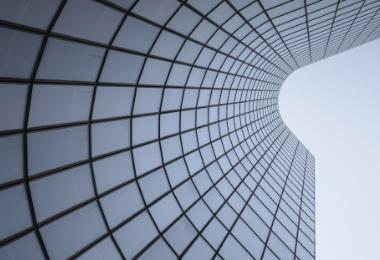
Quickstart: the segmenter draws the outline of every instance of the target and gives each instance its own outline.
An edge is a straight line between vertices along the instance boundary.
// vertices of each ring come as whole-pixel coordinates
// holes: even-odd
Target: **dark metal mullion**
[[[378,37],[379,33],[379,31],[377,31],[380,27],[380,22],[366,37],[360,44],[361,44],[365,43],[369,38],[370,40],[370,38],[373,34],[374,32],[375,34],[376,30],[378,35],[375,37]]]
[[[92,86],[95,82],[82,81],[58,80],[54,79],[36,79],[32,82],[41,84],[68,85]],[[23,83],[30,84],[31,82],[29,79],[23,78],[0,77],[0,83]],[[134,88],[135,84],[128,83],[106,82],[99,82],[99,85],[119,87],[129,87]],[[251,78],[243,75],[238,75],[243,78],[248,79],[256,80],[259,82],[264,82],[271,85],[279,86],[279,84],[275,82],[271,82],[260,79]],[[178,60],[176,60],[176,63],[187,66],[201,69],[205,70],[205,67],[197,65],[193,65],[189,63],[185,63]],[[161,85],[149,84],[139,85],[140,89],[141,88],[161,87]],[[168,62],[172,62],[172,60],[153,55],[148,57]],[[209,68],[210,71],[219,72],[232,76],[236,76],[237,74],[229,73],[224,71],[218,70],[211,68]],[[183,86],[167,85],[167,88],[179,89],[184,87]],[[270,74],[270,76],[275,77],[283,81],[285,79],[265,71],[266,74]],[[223,89],[217,87],[213,88],[209,87],[204,87],[204,89]],[[189,89],[193,89],[197,87],[191,86],[185,86]],[[258,70],[262,70],[250,65],[246,65],[253,68]],[[145,56],[138,54],[137,55],[145,57]],[[264,91],[271,91],[269,90],[261,90]]]
[[[104,44],[97,42],[68,35],[54,32],[50,32],[50,36],[65,40],[71,41],[79,43],[108,49],[137,55],[145,57],[148,55],[142,52],[121,47]],[[38,31],[33,30],[29,31],[30,29],[24,25],[4,23],[0,20],[0,25],[11,27],[12,29],[21,30],[29,32],[33,32],[39,34],[44,34],[37,30]],[[248,66],[254,67],[259,70],[263,70],[263,69],[238,58],[225,53],[211,46],[206,47],[214,51],[222,54],[232,59],[237,60]],[[145,18],[132,13],[127,14],[148,23],[152,23],[156,27],[162,28],[159,26],[155,23],[150,21]],[[158,56],[153,54],[149,54],[149,56],[163,61],[172,62],[172,60],[164,57]],[[180,33],[169,28],[164,29],[182,38],[186,38],[189,36],[185,36]],[[177,60],[176,62],[180,64],[196,67],[204,69],[204,67],[197,65]],[[203,46],[204,44],[189,37],[188,40],[196,43]],[[264,71],[269,74],[275,77],[279,77],[277,75],[273,74],[268,71]],[[54,83],[57,80],[46,80]],[[281,70],[281,68],[276,66],[275,64],[271,64],[274,66]],[[73,85],[78,83],[76,81],[73,81]],[[92,86],[93,82],[92,82],[87,83]],[[214,71],[213,67],[208,69]],[[102,84],[107,84],[106,82]],[[232,35],[229,36],[233,37]]]
[[[202,234],[202,233],[203,228],[198,234],[191,242],[183,252],[182,251],[181,257],[182,257],[196,240],[199,235],[200,237],[204,238]],[[209,176],[209,173],[205,166],[205,162],[204,161],[203,156],[199,148],[199,154],[201,158],[202,163],[208,176]],[[200,87],[200,89],[198,92],[196,106],[196,111],[198,110],[199,106],[199,99],[202,88],[203,87]],[[202,199],[202,201],[204,201],[203,197],[200,193],[197,187],[193,181],[193,179],[191,179],[192,182],[198,193]],[[196,130],[196,137],[198,148],[200,145],[198,133]],[[211,90],[209,98],[209,102],[208,111],[209,111],[210,103],[212,95],[212,90]],[[216,56],[215,52],[214,56],[209,63],[209,67],[211,65]],[[197,125],[197,111],[195,114],[195,125]],[[203,83],[206,75],[205,73],[201,82],[201,86],[202,86]],[[227,57],[226,57],[220,67],[222,67],[225,63],[227,59]],[[227,42],[230,37],[228,37],[221,46],[222,46]],[[230,71],[232,69],[236,61],[236,59],[232,65],[231,64]],[[185,164],[187,168],[188,172],[190,170],[189,169],[186,161],[185,159]],[[238,42],[233,49],[232,47],[231,53],[238,45]],[[217,79],[216,75],[213,85],[215,85]],[[215,219],[217,213],[213,213]],[[199,58],[200,52],[197,57],[195,61]],[[207,115],[208,120],[209,122],[209,112]],[[215,162],[219,165],[218,161],[217,160],[213,161]],[[222,91],[219,96],[220,99],[222,93]],[[210,135],[210,131],[209,134],[209,138],[211,141]],[[212,218],[207,222],[209,223],[212,219]],[[224,82],[227,81],[225,77]],[[205,204],[209,208],[206,202]],[[203,239],[208,242],[207,239]],[[240,67],[243,65],[241,63]],[[227,107],[228,105],[228,100],[227,102]],[[218,110],[219,108],[221,106],[218,106]],[[215,153],[214,156],[216,158]],[[247,68],[245,69],[248,69],[248,65]],[[231,91],[228,92],[231,93]],[[210,124],[207,125],[210,126]],[[209,211],[212,212],[212,210]],[[213,248],[212,245],[211,248]],[[212,143],[211,146],[212,148]]]
[[[95,199],[93,198],[83,202],[79,205],[75,206],[75,208],[67,210],[58,214],[59,215],[46,220],[44,222],[40,222],[40,225],[45,225],[57,218],[67,214],[70,212],[91,202]],[[113,233],[128,223],[137,216],[142,213],[146,211],[146,208],[142,208],[120,223],[111,229],[112,234]],[[107,233],[103,234],[103,235],[96,239],[96,242],[92,242],[85,247],[80,250],[71,257],[79,256],[92,247],[98,242],[104,239],[107,235]],[[167,195],[172,193],[170,190],[162,194],[147,205],[147,209],[158,202]],[[105,196],[115,191],[121,187],[117,186],[99,195],[100,198]],[[162,233],[164,233],[183,215],[181,214],[178,218],[166,227]],[[189,180],[191,178],[188,178],[175,185],[174,189],[179,187]],[[159,233],[158,236],[151,241],[145,248],[147,248],[161,237]],[[123,187],[127,185],[136,181],[135,179],[132,179],[120,186]],[[192,208],[192,206],[196,204],[200,199],[198,198],[190,207],[184,211],[186,212]],[[201,169],[192,176],[195,176],[205,169]],[[140,256],[144,250],[141,250],[135,257]],[[236,147],[232,147],[231,150],[235,148]],[[143,177],[141,174],[139,177]],[[211,186],[208,191],[212,188]]]
[[[165,164],[161,140],[161,120],[160,115],[162,111],[163,100],[166,87],[169,77],[169,75],[178,56],[181,52],[186,42],[190,39],[189,37],[192,33],[202,21],[202,19],[200,19],[197,24],[188,34],[184,39],[174,58],[164,83],[161,98],[158,119],[158,140],[160,152],[161,160],[163,164],[163,168],[170,192],[173,196],[177,204],[183,213],[167,227],[167,230],[170,230],[172,224],[173,226],[183,217],[187,220],[197,233],[197,228],[186,213],[188,211],[200,200],[203,199],[196,186],[193,180],[193,177],[190,172],[188,167],[184,153],[181,135],[181,130],[182,122],[181,117],[183,109],[182,107],[184,96],[185,87],[183,88],[180,108],[179,111],[179,119],[178,117],[179,130],[180,144],[182,152],[182,159],[184,162],[188,173],[188,177],[180,183],[173,187],[168,174]],[[195,188],[198,194],[198,199],[192,202],[192,204],[185,209],[182,206],[175,192],[176,189],[180,187],[189,181],[191,181]],[[200,56],[206,45],[202,45],[202,47],[193,63],[194,65]],[[185,84],[186,85],[190,77],[192,71],[194,67],[192,66],[188,74],[186,79]],[[197,127],[196,121],[197,113],[197,107],[193,108],[195,115],[195,127]],[[186,250],[182,251],[184,252],[179,253],[179,257],[181,258]],[[210,67],[206,67],[206,71],[208,71]],[[201,86],[198,92],[198,97],[200,92]],[[214,57],[216,56],[218,52],[215,52]],[[163,234],[167,232],[164,230]],[[179,6],[182,7],[183,3]],[[206,73],[202,76],[205,77]],[[167,21],[169,21],[173,18],[171,18]],[[213,36],[211,34],[210,38]],[[209,64],[211,64],[211,60]],[[196,130],[193,131],[197,132]]]
[[[338,0],[338,2],[336,4],[336,8],[334,14],[333,20],[329,29],[329,33],[328,38],[326,42],[326,43],[322,57],[326,57],[326,55],[329,44],[332,34],[332,33],[334,26],[335,21],[337,17],[337,13],[339,9],[340,1],[342,0]]]
[[[158,40],[164,28],[180,9],[183,5],[179,5],[176,9],[167,20],[163,26],[160,26],[160,30],[153,41],[145,57],[136,81],[136,85],[133,98],[131,115],[134,116],[135,104],[138,87],[140,81],[147,61],[150,56],[152,51]],[[156,230],[160,237],[169,248],[176,257],[178,257],[178,255],[172,246],[167,240],[164,235],[164,231],[161,231],[159,227],[155,221],[143,194],[142,189],[139,182],[137,180],[136,183],[139,193],[144,205],[144,209],[145,209],[149,216],[151,221],[155,227]],[[137,179],[137,172],[134,157],[134,149],[131,149],[131,155],[134,174],[135,179]],[[133,118],[130,122],[130,140],[131,146],[133,143]],[[158,140],[153,141],[160,143],[160,136],[158,136]],[[169,73],[171,69],[171,66],[167,74],[167,78],[169,77]],[[138,254],[135,257],[139,256],[139,252]],[[172,60],[168,62],[174,62]],[[162,91],[164,93],[164,87]],[[161,167],[165,167],[162,164]],[[160,116],[157,117],[160,119]],[[162,100],[162,95],[161,98]],[[160,115],[160,110],[159,113]]]
[[[262,9],[269,22],[272,26],[275,31],[286,48],[294,61],[297,67],[299,67],[299,65],[297,61],[294,57],[292,53],[288,47],[287,47],[286,43],[283,39],[281,35],[278,31],[276,26],[274,24],[267,11],[264,7],[262,3],[261,4],[261,0],[257,0],[257,1]]]
[[[293,163],[295,158],[297,154],[298,147],[300,143],[298,140],[298,142],[294,152],[292,160],[289,167],[288,173],[285,180],[283,189],[278,201],[272,222],[270,227],[270,231],[267,236],[267,237],[262,254],[260,259],[262,260],[264,256],[265,252],[265,249],[268,248],[268,244],[270,236],[273,231],[273,227],[274,223],[277,218],[276,217],[278,210],[279,210],[281,201],[283,200],[282,197],[285,190],[288,178],[291,173]],[[287,247],[288,247],[285,243],[284,245]],[[293,252],[292,252],[293,254],[295,253]]]
[[[353,9],[358,12],[356,13],[354,18],[351,22],[349,27],[347,31],[346,29],[345,35],[341,39],[339,46],[336,48],[336,52],[340,52],[339,51],[343,43],[344,42],[345,42],[347,36],[356,20],[361,11],[362,7],[363,8],[365,1],[362,1],[362,3],[360,7],[361,8]]]
[[[368,20],[363,27],[363,29],[361,31],[355,38],[350,45],[349,48],[351,48],[357,40],[358,39],[359,39],[362,34],[370,23],[372,22],[373,18],[377,15],[380,10],[380,5],[375,12],[371,13],[372,15]]]
[[[129,12],[124,12],[123,16],[115,30],[109,42],[105,48],[105,50],[96,78],[91,99],[91,103],[89,115],[88,132],[88,151],[90,172],[91,172],[92,185],[96,203],[100,212],[101,217],[105,226],[107,235],[104,237],[109,237],[114,245],[119,255],[122,259],[126,259],[123,253],[112,232],[106,216],[102,205],[100,201],[93,164],[92,147],[92,126],[96,123],[92,121],[94,113],[95,101],[99,84],[100,78],[102,74],[104,66],[113,43],[115,39],[122,27],[127,17]],[[131,8],[137,3],[136,1]]]
[[[296,260],[297,252],[298,237],[300,228],[301,218],[301,214],[303,199],[303,195],[305,182],[306,168],[307,163],[309,154],[307,151],[305,162],[304,168],[303,181],[302,186],[301,197],[299,209],[298,216],[297,230],[295,243],[294,254],[294,260]]]
[[[25,107],[22,136],[23,154],[23,176],[25,181],[24,185],[27,198],[32,225],[32,230],[35,232],[40,248],[45,259],[50,259],[39,228],[34,205],[31,191],[30,186],[29,174],[28,155],[28,129],[30,109],[32,100],[32,96],[34,81],[36,77],[38,69],[42,59],[48,40],[50,34],[56,22],[66,3],[66,0],[65,0],[60,3],[55,12],[53,17],[50,21],[46,30],[46,34],[44,35],[36,58],[34,63],[32,72],[30,78],[30,82],[28,86],[26,103]]]
[[[265,61],[269,63],[273,66],[284,72],[286,72],[284,70],[269,60],[260,53],[253,49],[248,45],[241,41],[233,35],[217,24],[207,16],[210,13],[214,10],[221,4],[224,2],[222,0],[218,5],[209,11],[208,14],[205,15],[191,5],[189,5],[186,1],[185,4],[186,6],[193,11],[212,24],[220,30],[227,34],[240,43],[244,46],[248,47],[249,49],[250,50],[258,56],[265,60]],[[261,35],[256,32],[259,38]],[[233,57],[231,58],[235,59],[237,58]],[[225,1],[227,0],[223,0]]]
[[[177,217],[169,226],[164,229],[163,233],[170,229],[171,226],[184,215],[196,204],[201,200],[204,201],[203,196],[197,198],[192,204]],[[176,185],[174,188],[175,189],[179,187],[185,183],[190,180],[195,176],[202,172],[204,170],[208,171],[207,170],[206,168],[212,164],[217,160],[223,156],[223,155],[219,157],[214,161],[209,163],[206,167],[199,170],[194,174],[190,177],[185,179]],[[222,179],[221,177],[217,182],[216,182],[203,193],[206,194],[218,184]],[[154,201],[158,201],[163,197],[167,195],[173,193],[169,190],[164,194],[159,197],[161,198],[158,198]],[[206,207],[212,212],[207,203],[205,203]],[[135,256],[137,256],[141,255],[143,251],[142,251]],[[210,244],[206,239],[205,241],[206,243],[210,245]],[[234,149],[236,147],[232,147],[230,150]],[[278,127],[282,124],[280,124],[276,127]],[[157,239],[161,236],[159,236],[155,239]],[[203,227],[206,228],[207,225]]]
[[[256,190],[259,186],[261,181],[264,177],[267,170],[269,169],[270,165],[270,163],[267,169],[261,177],[257,184],[255,188],[251,193],[250,196],[245,203],[245,204],[235,219],[233,223],[229,229],[227,229],[227,232],[217,250],[217,254],[218,253],[224,244],[226,240],[230,234],[233,235],[232,232],[232,230],[237,222],[240,218],[240,216],[244,210],[248,203],[255,193]],[[285,138],[286,139],[282,142],[275,155],[272,159],[272,163],[275,160],[278,154],[281,150],[283,146],[286,142],[290,134],[290,131]],[[257,163],[260,162],[260,161],[263,156],[263,154],[257,161]],[[275,141],[274,141],[271,146],[277,142]],[[269,148],[265,151],[269,151],[270,147]],[[243,248],[246,250],[244,246]],[[251,254],[247,251],[247,253]]]
[[[29,176],[29,180],[33,180],[57,173],[61,171],[65,170],[88,163],[89,159],[78,161],[73,163],[62,166],[42,172],[31,176]],[[135,148],[141,147],[147,144],[155,143],[155,140],[149,141],[133,146],[116,150],[103,154],[91,157],[93,161],[102,159],[124,152],[129,151]],[[0,185],[0,190],[16,185],[25,181],[23,178],[4,183]],[[205,127],[206,126],[202,126],[182,131],[185,133]],[[167,136],[161,138],[163,139],[168,139],[178,135],[178,132]],[[221,121],[225,121],[234,117],[231,117]],[[244,127],[241,127],[235,131],[238,131]],[[146,175],[144,174],[139,176],[141,177]],[[270,114],[276,113],[275,111]],[[265,109],[266,107],[260,108]],[[226,135],[221,136],[225,137]],[[251,112],[246,112],[249,113]],[[219,122],[214,122],[217,123]],[[191,150],[194,151],[196,150]]]

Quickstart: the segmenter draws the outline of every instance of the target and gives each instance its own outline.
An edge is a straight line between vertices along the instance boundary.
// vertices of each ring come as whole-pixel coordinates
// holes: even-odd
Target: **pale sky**
[[[280,95],[280,110],[285,122],[314,155],[316,159],[316,255],[318,260],[380,260],[380,39],[354,49],[302,68],[290,75],[282,88]]]

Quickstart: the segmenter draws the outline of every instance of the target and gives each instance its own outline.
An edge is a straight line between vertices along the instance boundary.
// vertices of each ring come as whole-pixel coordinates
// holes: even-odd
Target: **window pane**
[[[134,172],[131,159],[131,155],[129,151],[107,157],[103,159],[93,162],[94,172],[96,180],[97,188],[100,193],[111,188],[115,186],[131,179],[134,177]]]
[[[37,78],[46,79],[74,80],[83,81],[95,81],[104,53],[104,49],[101,48],[60,39],[53,38],[49,38],[42,60],[37,73]]]
[[[53,31],[56,32],[103,43],[105,44],[109,42],[122,18],[122,13],[108,7],[97,2],[88,0],[83,0],[79,1],[68,1],[58,19],[54,27]]]
[[[92,125],[92,152],[94,156],[98,155],[121,149],[129,147],[130,143],[130,138],[129,134],[130,130],[129,121],[128,119],[124,120],[120,120],[102,123],[97,123]]]
[[[134,88],[124,87],[99,86],[98,86],[96,93],[96,97],[94,106],[93,117],[94,119],[114,117],[124,116],[128,116],[130,115],[133,97],[134,92]]]
[[[142,208],[144,207],[139,191],[137,187],[136,183],[132,183],[113,192],[106,196],[101,199],[101,203],[105,213],[108,222],[111,228],[119,224]]]
[[[87,127],[83,126],[75,127],[38,132],[28,134],[28,154],[29,176],[40,172],[79,161],[87,159],[88,155],[88,137],[87,139],[88,132]]]
[[[155,112],[159,112],[160,103],[161,101],[162,89],[158,88],[137,88],[137,93],[134,108],[134,114],[150,113]]]
[[[158,38],[152,50],[152,54],[166,58],[171,59],[173,59],[177,53],[182,44],[183,40],[184,39],[174,34],[167,31],[163,31]]]
[[[161,158],[159,146],[157,142],[150,144],[137,148],[133,150],[134,158],[136,166],[137,175],[140,175],[161,165]]]
[[[42,37],[39,35],[13,30],[2,27],[0,27],[0,77],[10,77],[29,78],[31,74],[38,51],[39,50]]]
[[[21,135],[14,135],[10,136],[1,137],[0,140],[0,184],[3,183],[22,178],[23,176],[23,156],[22,139]]]
[[[160,196],[166,192],[169,191],[169,185],[166,178],[165,173],[162,168],[159,169],[149,174],[140,179],[139,180],[140,187],[141,187],[144,198],[147,204],[151,203],[152,201]]]
[[[91,175],[89,165],[85,165],[77,167],[48,176],[31,182],[31,191],[35,210],[38,220],[40,221],[52,216],[85,200],[91,198],[94,194]]]
[[[165,237],[173,247],[177,254],[181,254],[182,252],[186,247],[192,240],[196,236],[197,232],[196,231],[190,223],[185,217],[181,217],[165,234]]]
[[[157,35],[159,31],[159,28],[142,21],[133,17],[128,17],[124,23],[117,36],[114,42],[115,46],[121,47],[142,52],[147,53]],[[130,37],[131,34],[134,37]]]
[[[113,242],[110,238],[106,238],[97,244],[89,250],[82,255],[78,257],[78,259],[83,260],[96,260],[111,259],[120,260],[122,259]]]
[[[127,53],[116,51],[111,50],[108,54],[101,76],[100,80],[101,82],[124,83],[135,83],[140,72],[143,61],[143,57]]]
[[[80,249],[99,237],[104,234],[106,230],[98,208],[96,203],[92,203],[69,214],[41,228],[41,233],[46,247],[50,257],[56,259],[61,259],[69,257]],[[65,244],[61,242],[65,240]]]
[[[22,1],[6,0],[2,0],[0,3],[0,19],[17,23],[24,24],[29,26],[36,27],[43,29],[46,29],[57,8],[60,4],[60,0],[36,0]]]
[[[30,259],[31,255],[34,258],[32,259],[41,260],[45,259],[41,251],[40,246],[35,234],[34,232],[26,235],[0,248],[0,259]]]
[[[133,119],[133,143],[134,145],[142,143],[153,140],[158,138],[158,116],[145,116],[143,117],[138,117]]]
[[[10,188],[0,191],[0,209],[1,207],[0,216],[0,240],[4,239],[10,236],[31,226],[32,224],[29,212],[27,197],[23,184],[18,186]]]
[[[27,96],[27,89],[28,91],[27,85],[9,84],[0,84],[0,130],[7,130],[21,128],[23,127],[26,100]]]
[[[148,244],[158,233],[149,216],[146,212],[143,212],[127,224],[118,230],[115,234],[116,239],[119,243],[123,252],[128,259],[132,258],[134,256]]]
[[[150,0],[140,0],[136,6],[133,10],[133,12],[143,16],[148,19],[158,23],[162,24],[167,21],[167,20],[171,14],[172,14],[179,4],[177,1],[173,0],[156,0],[153,2]]]
[[[29,120],[29,127],[44,125],[81,121],[87,121],[89,116],[90,111],[93,87],[89,86],[59,85],[35,85],[33,89]]]
[[[178,217],[181,212],[181,211],[175,199],[172,194],[169,194],[151,207],[150,210],[156,223],[161,231],[165,228],[177,217]]]
[[[170,63],[168,62],[149,58],[146,63],[142,74],[140,83],[143,84],[149,84],[160,85],[164,84],[165,81],[170,67]]]

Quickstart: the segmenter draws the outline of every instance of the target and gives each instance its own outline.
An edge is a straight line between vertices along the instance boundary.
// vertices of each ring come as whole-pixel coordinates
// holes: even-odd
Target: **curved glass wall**
[[[281,85],[290,73],[300,67],[377,38],[380,24],[380,1],[296,0],[292,1],[248,0],[97,0],[2,0],[0,4],[0,259],[130,259],[134,258],[151,259],[315,259],[314,176],[314,158],[284,124],[278,110],[278,97]]]

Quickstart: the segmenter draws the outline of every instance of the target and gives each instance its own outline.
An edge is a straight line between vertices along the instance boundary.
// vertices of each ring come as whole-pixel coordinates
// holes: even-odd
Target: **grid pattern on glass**
[[[282,82],[295,69],[380,37],[380,1],[298,0],[267,1],[239,0],[126,0],[44,0],[17,1],[3,0],[0,4],[0,259],[49,259],[77,258],[87,259],[174,258],[197,259],[311,259],[315,259],[314,178],[314,158],[283,123],[278,110],[278,95]]]

